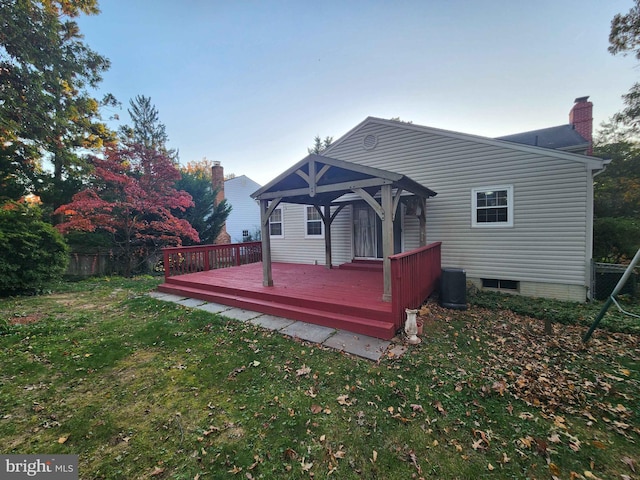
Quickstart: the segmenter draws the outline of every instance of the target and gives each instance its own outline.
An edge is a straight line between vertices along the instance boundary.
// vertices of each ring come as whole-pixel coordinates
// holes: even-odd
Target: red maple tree
[[[89,187],[75,195],[70,203],[60,206],[54,213],[65,215],[65,221],[56,226],[63,234],[72,231],[94,232],[99,231],[109,234],[131,267],[135,259],[144,260],[164,246],[179,246],[185,238],[199,243],[198,233],[186,220],[177,218],[171,211],[183,211],[194,204],[192,198],[187,192],[175,190],[174,185],[180,177],[180,173],[170,158],[161,152],[136,144],[132,145],[111,145],[106,148],[104,158],[92,157],[94,169]]]

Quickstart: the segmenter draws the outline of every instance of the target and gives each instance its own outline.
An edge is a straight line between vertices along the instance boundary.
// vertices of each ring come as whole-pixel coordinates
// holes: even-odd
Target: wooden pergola
[[[354,194],[371,206],[382,222],[382,245],[384,286],[383,301],[391,302],[391,268],[389,256],[393,255],[394,237],[393,222],[401,199],[410,198],[417,203],[417,210],[420,223],[420,246],[426,245],[426,199],[436,195],[434,191],[403,175],[389,171],[365,166],[315,154],[310,154],[266,185],[252,194],[252,198],[260,201],[262,254],[263,258],[263,286],[273,286],[269,221],[270,216],[281,202],[308,205],[313,205],[321,217],[325,230],[325,263],[327,268],[332,268],[331,224],[341,210],[351,202],[346,201],[336,202],[339,198],[349,194]],[[331,207],[335,207],[332,214]]]

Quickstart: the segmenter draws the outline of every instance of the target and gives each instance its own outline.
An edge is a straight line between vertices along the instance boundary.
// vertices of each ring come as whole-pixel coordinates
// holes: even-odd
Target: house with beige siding
[[[490,138],[373,117],[367,118],[310,161],[320,164],[326,158],[324,170],[334,164],[344,167],[349,165],[397,174],[435,192],[422,203],[394,184],[393,253],[410,251],[430,242],[441,242],[441,267],[465,269],[467,279],[479,287],[531,296],[583,301],[590,296],[594,177],[605,168],[607,161],[590,156],[591,103],[584,97],[576,100],[567,125],[499,138]],[[355,188],[330,201],[330,211],[335,215],[330,227],[331,268],[360,259],[374,260],[383,258],[382,222],[376,208],[361,190]],[[326,260],[325,224],[320,209],[310,205],[282,202],[269,211],[270,255],[273,262],[324,264]],[[257,198],[273,190],[286,176],[280,176],[253,194]],[[311,176],[294,168],[287,175]],[[383,203],[378,193],[373,200]]]

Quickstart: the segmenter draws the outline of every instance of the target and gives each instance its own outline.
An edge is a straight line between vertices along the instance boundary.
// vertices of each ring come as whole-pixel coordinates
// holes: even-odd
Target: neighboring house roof
[[[245,185],[243,184],[249,184],[247,183],[258,185],[259,187],[259,184],[251,179],[245,175],[240,175],[238,176],[234,176],[230,178],[225,179],[225,186],[228,185],[238,183]]]
[[[584,153],[587,149],[589,145],[588,141],[578,133],[571,124],[557,126],[498,137],[495,139],[521,144],[559,150],[569,151],[575,153]]]

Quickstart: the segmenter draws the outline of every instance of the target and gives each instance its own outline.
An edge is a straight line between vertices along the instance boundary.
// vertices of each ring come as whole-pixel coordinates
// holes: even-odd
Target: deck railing
[[[392,310],[396,328],[401,328],[405,317],[405,308],[418,308],[431,293],[436,289],[441,273],[441,242],[435,242],[426,246],[410,251],[390,256],[391,264]]]
[[[174,247],[163,248],[165,280],[173,276],[235,266],[262,261],[262,242],[248,242],[244,243]]]

